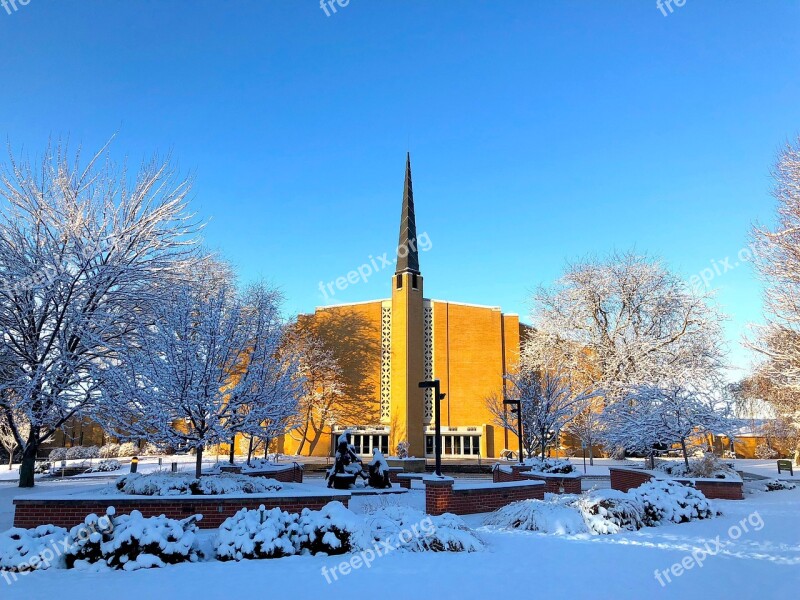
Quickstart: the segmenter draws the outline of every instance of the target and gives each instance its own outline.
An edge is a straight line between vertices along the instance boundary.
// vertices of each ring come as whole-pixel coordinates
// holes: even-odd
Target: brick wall
[[[627,469],[610,468],[611,489],[627,492],[631,489],[636,488],[651,480],[653,476],[642,471],[638,471]]]
[[[691,485],[700,491],[707,499],[743,500],[743,483],[738,481],[721,480],[717,481],[701,480],[676,479],[674,480],[685,485]],[[648,473],[629,469],[615,468],[610,468],[612,489],[626,492],[647,482],[654,478]]]
[[[493,479],[494,483],[501,483],[536,480],[545,482],[545,492],[550,493],[581,494],[581,476],[567,477],[529,472],[529,467],[517,464],[511,465],[503,465],[497,464],[493,470]]]
[[[263,471],[252,471],[245,473],[246,475],[260,477],[271,478],[283,483],[303,483],[303,466],[297,463],[293,463],[292,465],[286,465],[284,469],[276,470],[272,469]]]
[[[268,509],[278,507],[285,511],[299,513],[304,508],[318,510],[331,501],[339,501],[348,506],[349,495],[319,495],[321,496],[275,497],[256,496],[252,498],[225,499],[211,496],[205,497],[196,496],[167,498],[155,500],[138,498],[125,499],[113,498],[106,500],[34,500],[18,499],[14,500],[15,510],[14,527],[31,528],[44,524],[52,524],[63,527],[71,527],[82,523],[87,515],[94,513],[100,515],[104,514],[109,506],[114,506],[117,514],[128,514],[134,510],[138,510],[146,517],[163,515],[175,519],[182,519],[195,514],[202,514],[203,518],[198,525],[206,529],[218,528],[223,521],[243,508],[258,509],[262,504]]]
[[[426,513],[433,515],[438,515],[448,512],[461,515],[468,514],[491,512],[517,501],[529,499],[544,499],[545,487],[541,482],[530,481],[526,482],[515,482],[490,486],[460,487],[454,489],[454,481],[450,479],[436,480],[424,479],[426,498]]]

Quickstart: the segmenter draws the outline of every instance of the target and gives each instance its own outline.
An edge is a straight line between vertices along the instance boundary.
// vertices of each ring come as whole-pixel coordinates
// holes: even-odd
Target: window
[[[416,290],[417,288],[418,290],[418,278],[417,274],[412,274],[412,288]]]
[[[426,448],[425,451],[426,455],[435,455],[435,438],[431,435],[427,435],[425,440],[426,444]]]
[[[454,456],[480,456],[480,434],[443,433],[442,434],[442,454]],[[435,436],[431,434],[426,434],[425,439],[425,452],[426,456],[435,456]]]
[[[399,289],[397,290],[402,289],[402,274],[397,274],[396,277],[396,288]]]

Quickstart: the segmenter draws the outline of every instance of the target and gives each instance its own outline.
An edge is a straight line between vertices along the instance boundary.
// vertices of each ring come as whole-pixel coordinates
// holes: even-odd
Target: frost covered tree
[[[628,386],[677,380],[692,381],[716,377],[724,356],[720,323],[724,318],[712,304],[709,296],[693,290],[655,259],[630,253],[614,253],[602,260],[586,260],[570,265],[564,275],[553,286],[540,288],[534,295],[533,328],[529,344],[541,354],[556,354],[560,363],[577,378],[605,391],[605,401],[609,403],[620,397]]]
[[[112,163],[105,148],[84,163],[65,146],[48,147],[39,163],[11,156],[0,168],[0,330],[8,374],[0,382],[0,396],[12,434],[23,451],[19,483],[21,487],[33,487],[34,464],[38,449],[74,416],[91,416],[101,399],[92,372],[98,364],[113,358],[113,349],[130,333],[132,319],[144,316],[158,300],[162,281],[190,271],[194,260],[194,235],[199,227],[187,210],[188,181],[177,177],[167,161],[152,160],[133,173]]]
[[[773,195],[777,201],[777,218],[774,227],[756,225],[752,231],[755,265],[764,284],[764,304],[765,324],[756,328],[757,337],[749,345],[766,358],[760,366],[756,377],[761,380],[759,386],[765,393],[762,397],[773,405],[783,421],[796,431],[800,431],[800,138],[794,144],[788,143],[781,152],[773,172],[774,186]],[[800,465],[800,435],[795,448],[795,459]]]
[[[200,477],[204,448],[210,445],[230,442],[236,434],[262,435],[266,423],[286,423],[297,411],[298,381],[293,357],[280,352],[284,333],[284,324],[280,315],[280,294],[263,284],[254,285],[239,293],[222,284],[211,287],[191,283],[176,288],[172,296],[155,309],[156,321],[141,323],[134,341],[119,351],[120,360],[99,374],[104,396],[108,398],[106,417],[114,426],[119,438],[146,440],[157,445],[188,446],[196,450],[196,475]]]
[[[579,440],[588,450],[590,465],[594,465],[593,458],[594,447],[603,443],[603,428],[604,424],[602,416],[602,402],[600,398],[592,398],[585,403],[568,423],[564,426],[564,431]]]
[[[9,418],[4,411],[0,411],[0,444],[9,456],[8,470],[13,469],[13,458],[16,451],[21,447],[17,437],[17,433],[22,434],[18,437],[24,439],[29,435],[30,428],[24,415],[18,412]],[[12,422],[16,425],[12,429]]]
[[[528,348],[522,354],[519,365],[514,372],[506,376],[505,400],[520,401],[523,448],[528,455],[533,455],[537,447],[544,460],[547,446],[556,439],[559,432],[577,415],[587,408],[589,402],[597,396],[599,392],[577,387],[569,373],[558,364],[550,365],[541,363],[537,355]],[[519,436],[517,415],[506,409],[503,397],[493,396],[487,399],[487,408],[493,416],[496,424],[508,429]]]
[[[624,397],[606,408],[602,415],[604,422],[604,437],[609,447],[620,447],[628,450],[652,455],[655,450],[667,448],[679,443],[687,469],[689,465],[687,442],[693,437],[708,433],[715,434],[724,433],[729,435],[736,422],[732,417],[731,407],[726,398],[712,392],[688,388],[682,384],[663,385],[645,385],[628,388]]]

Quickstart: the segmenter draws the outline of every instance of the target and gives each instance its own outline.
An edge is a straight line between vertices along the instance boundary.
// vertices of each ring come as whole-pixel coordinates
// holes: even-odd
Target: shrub
[[[682,523],[697,519],[706,519],[717,515],[710,503],[702,493],[694,487],[667,480],[653,480],[633,490],[632,494],[642,502],[644,508],[643,521],[646,526],[655,526],[664,521],[676,523]]]
[[[761,459],[776,459],[780,456],[779,452],[768,445],[762,443],[757,446],[754,454],[756,458]]]
[[[48,461],[35,462],[34,471],[35,474],[49,474],[52,468],[52,464]]]
[[[299,549],[295,544],[299,531],[299,515],[281,511],[278,507],[267,511],[262,504],[258,510],[242,509],[223,523],[214,542],[215,555],[220,560],[226,561],[232,560],[277,558],[296,554]]]
[[[505,529],[517,529],[555,534],[574,534],[587,532],[587,527],[578,511],[572,504],[577,499],[573,496],[564,496],[557,498],[551,497],[546,501],[532,499],[519,501],[508,505],[500,509],[488,516],[484,524]]]
[[[656,470],[663,472],[673,477],[700,478],[713,478],[729,480],[742,480],[733,467],[721,461],[711,453],[704,453],[700,458],[690,459],[688,469],[683,461],[665,461],[660,463],[656,466]]]
[[[66,460],[81,460],[99,458],[99,448],[96,446],[83,447],[85,446],[74,446],[66,450]]]
[[[88,473],[107,472],[113,472],[121,469],[121,464],[115,459],[106,459],[108,460],[103,460],[93,467],[89,468],[86,472]]]
[[[568,460],[547,458],[543,460],[540,458],[530,458],[525,460],[525,465],[530,466],[532,471],[543,473],[558,474],[566,474],[571,473],[575,470],[573,466]]]
[[[47,459],[51,462],[56,462],[61,461],[66,459],[67,452],[67,448],[53,448],[50,452]]]
[[[139,452],[138,445],[134,442],[126,442],[121,444],[118,453],[118,457],[129,457],[138,456]]]
[[[576,505],[590,531],[596,534],[615,534],[622,530],[637,530],[644,526],[644,505],[636,495],[613,490],[599,490],[583,495]]]
[[[43,525],[32,529],[13,528],[0,534],[0,571],[25,572],[50,568],[63,568],[64,560],[62,555],[58,555],[51,549],[56,546],[69,534],[66,529],[52,525]]]
[[[302,553],[316,554],[324,552],[329,555],[337,555],[360,550],[372,544],[366,532],[363,520],[345,507],[342,503],[333,501],[329,503],[317,512],[306,508],[301,512],[298,524],[299,528],[296,538],[296,543]]]
[[[106,568],[130,571],[186,562],[195,562],[202,557],[197,544],[197,523],[202,516],[196,515],[180,521],[163,516],[144,518],[139,511],[132,511],[130,515],[114,516],[114,509],[110,506],[105,517],[98,519],[97,515],[89,515],[82,525],[75,526],[70,532],[70,545],[65,555],[67,568],[84,568],[96,565]]]
[[[380,508],[371,512],[367,519],[371,524],[371,535],[373,539],[390,542],[392,547],[411,552],[473,552],[483,550],[484,544],[464,522],[460,517],[449,513],[438,516],[430,516],[410,507],[393,505]]]
[[[230,474],[226,474],[206,476],[196,479],[189,474],[173,473],[158,471],[150,474],[141,474],[137,473],[124,475],[116,480],[116,488],[121,492],[132,495],[163,496],[190,495],[251,494],[274,492],[283,488],[282,484],[271,479]]]
[[[758,482],[763,484],[763,490],[767,492],[787,490],[791,490],[796,488],[796,484],[791,482],[774,479],[760,482]]]
[[[99,458],[103,459],[116,458],[120,456],[120,444],[115,443],[112,443],[101,446],[99,454]]]

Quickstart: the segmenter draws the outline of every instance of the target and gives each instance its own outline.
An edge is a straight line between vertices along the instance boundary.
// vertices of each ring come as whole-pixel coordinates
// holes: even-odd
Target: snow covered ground
[[[725,516],[714,519],[605,536],[582,534],[561,536],[482,529],[483,515],[466,516],[465,520],[479,531],[488,548],[485,552],[469,554],[397,553],[376,559],[370,568],[362,567],[329,583],[321,570],[341,564],[343,557],[297,557],[236,563],[208,562],[141,571],[96,573],[56,570],[26,575],[10,585],[0,578],[0,597],[10,599],[58,597],[66,590],[90,590],[93,596],[126,600],[236,597],[240,595],[308,598],[328,595],[406,599],[416,593],[433,594],[442,598],[495,598],[515,591],[528,597],[621,598],[663,597],[668,598],[748,597],[775,598],[795,596],[800,580],[800,490],[752,494],[744,501],[717,501]],[[424,495],[420,489],[403,495],[353,498],[351,508],[357,512],[386,504],[401,503],[423,509]],[[0,484],[0,530],[9,527],[13,509],[10,500],[20,492],[11,484]],[[84,491],[99,485],[84,481],[46,482],[39,490]],[[693,554],[704,562],[685,570]]]

